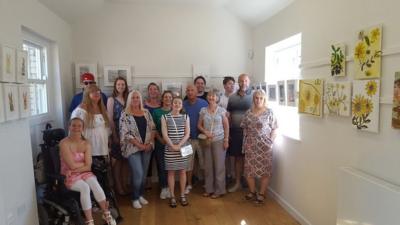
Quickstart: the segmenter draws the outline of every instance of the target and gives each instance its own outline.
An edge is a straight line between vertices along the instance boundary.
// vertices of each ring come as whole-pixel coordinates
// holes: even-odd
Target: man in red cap
[[[91,73],[83,73],[81,76],[82,90],[82,92],[79,93],[74,96],[71,102],[69,109],[69,113],[73,113],[72,112],[82,101],[83,95],[83,90],[87,85],[92,84],[96,84],[95,78],[93,74]],[[102,92],[101,92],[103,103],[106,104],[107,102],[107,96]]]

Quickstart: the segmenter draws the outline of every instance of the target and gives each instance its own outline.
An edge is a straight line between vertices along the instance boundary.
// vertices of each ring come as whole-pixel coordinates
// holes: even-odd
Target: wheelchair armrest
[[[65,176],[60,174],[46,174],[47,176],[52,182],[57,184],[58,183],[64,184]]]

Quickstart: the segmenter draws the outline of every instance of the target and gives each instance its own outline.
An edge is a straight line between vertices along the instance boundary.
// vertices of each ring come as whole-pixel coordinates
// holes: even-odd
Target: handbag
[[[184,157],[188,156],[192,154],[193,154],[193,149],[191,144],[181,147],[180,151],[183,158]]]

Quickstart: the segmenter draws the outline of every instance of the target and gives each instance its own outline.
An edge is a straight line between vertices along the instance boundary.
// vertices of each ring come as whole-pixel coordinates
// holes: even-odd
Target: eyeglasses
[[[82,83],[85,85],[93,84],[97,84],[96,83],[95,81],[86,81]]]

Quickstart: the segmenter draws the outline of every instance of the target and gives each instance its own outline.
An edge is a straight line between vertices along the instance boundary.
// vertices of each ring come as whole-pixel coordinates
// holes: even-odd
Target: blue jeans
[[[167,180],[167,172],[165,169],[165,159],[164,155],[165,151],[165,145],[163,145],[157,141],[156,140],[155,147],[155,153],[157,168],[159,183],[160,187],[163,188],[164,188],[168,187]]]
[[[142,196],[144,192],[145,181],[147,174],[148,169],[151,155],[151,151],[148,152],[140,151],[133,154],[129,155],[128,160],[131,171],[132,177],[132,200],[138,200],[140,196]]]

